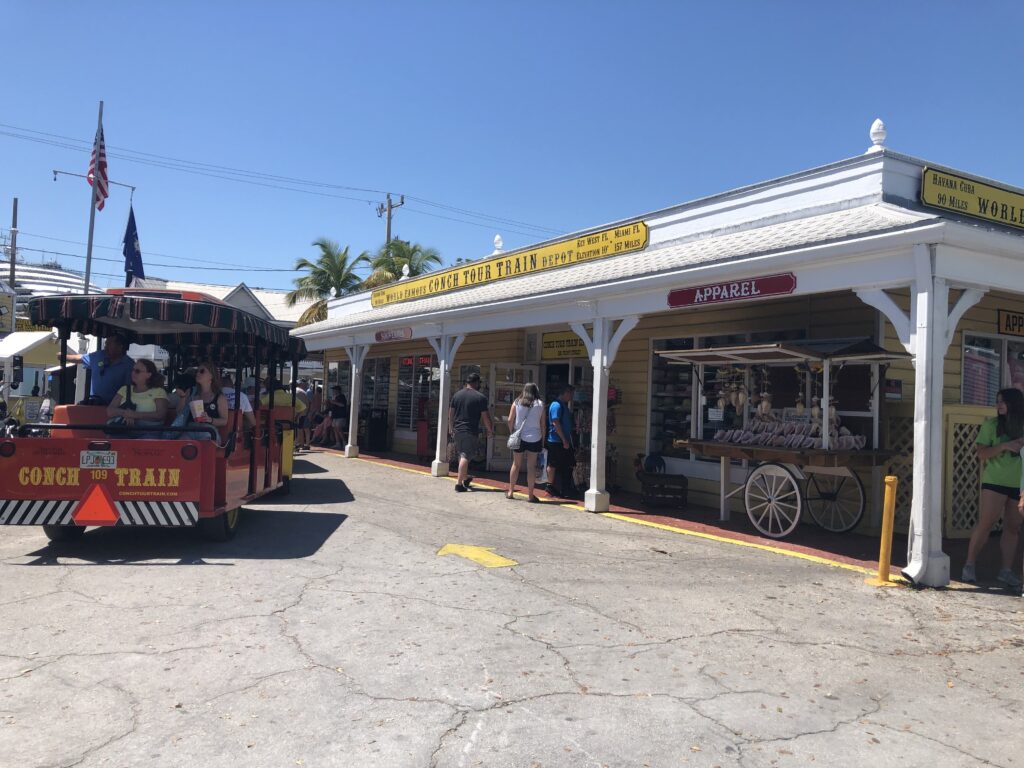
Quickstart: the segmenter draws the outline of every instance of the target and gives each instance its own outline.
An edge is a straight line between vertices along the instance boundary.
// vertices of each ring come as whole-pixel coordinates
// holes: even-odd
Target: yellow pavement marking
[[[510,567],[518,565],[518,562],[494,553],[494,548],[470,545],[454,544],[446,544],[437,552],[437,556],[455,555],[470,560],[488,568]]]
[[[599,513],[604,517],[713,541],[774,553],[832,567],[848,570],[864,574],[874,574],[875,570],[851,564],[768,545],[744,541],[668,525],[641,520],[614,513]],[[901,577],[893,576],[893,580],[903,581]]]

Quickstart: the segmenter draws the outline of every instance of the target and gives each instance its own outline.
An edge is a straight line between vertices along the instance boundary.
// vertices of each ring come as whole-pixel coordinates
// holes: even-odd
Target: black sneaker
[[[457,483],[454,487],[455,491],[458,492],[465,492],[467,491],[467,487],[466,487],[462,484]]]
[[[466,480],[464,482],[464,486],[465,486],[464,490],[469,490],[470,488],[471,483],[473,482],[475,478],[471,476],[467,476]]]

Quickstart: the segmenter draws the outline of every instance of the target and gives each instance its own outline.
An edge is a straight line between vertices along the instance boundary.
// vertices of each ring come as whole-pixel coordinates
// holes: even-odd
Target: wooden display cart
[[[699,365],[791,366],[795,363],[814,363],[821,366],[827,410],[831,368],[836,365],[870,365],[872,385],[870,411],[872,423],[872,449],[837,449],[830,445],[829,429],[823,429],[822,448],[797,448],[696,439],[697,424],[692,439],[675,440],[673,446],[720,461],[720,513],[722,521],[729,520],[729,500],[742,492],[749,520],[761,534],[771,538],[784,538],[796,528],[806,507],[816,523],[827,530],[838,533],[850,531],[860,523],[866,508],[866,493],[856,470],[867,470],[886,466],[892,453],[878,448],[880,399],[878,393],[881,364],[908,357],[905,353],[889,353],[867,338],[786,342],[769,344],[689,350],[665,350],[656,353],[674,362]],[[730,471],[733,461],[744,461],[749,468],[746,480],[731,488]]]
[[[890,452],[877,450],[831,451],[811,449],[799,450],[759,446],[737,445],[713,441],[677,440],[676,447],[688,449],[707,457],[719,458],[721,467],[720,503],[723,519],[728,519],[728,500],[742,492],[748,517],[758,531],[771,538],[784,538],[795,529],[806,507],[817,524],[829,531],[840,533],[852,530],[861,522],[866,506],[864,485],[854,470],[884,466],[891,456]],[[730,490],[729,471],[732,459],[750,461],[751,468],[745,481]]]

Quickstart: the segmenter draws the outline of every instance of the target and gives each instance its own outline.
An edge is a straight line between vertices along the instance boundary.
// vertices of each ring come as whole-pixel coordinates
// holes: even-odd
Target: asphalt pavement
[[[0,528],[0,765],[7,766],[464,766],[930,766],[1024,766],[1024,599],[995,590],[872,589],[854,571],[645,527],[552,504],[528,504],[487,488],[456,495],[452,481],[335,455],[311,454],[299,460],[291,494],[268,497],[244,512],[239,536],[224,545],[199,541],[187,531],[96,529],[72,544],[48,544],[39,529]],[[485,546],[492,568],[462,556],[478,552],[445,545]]]

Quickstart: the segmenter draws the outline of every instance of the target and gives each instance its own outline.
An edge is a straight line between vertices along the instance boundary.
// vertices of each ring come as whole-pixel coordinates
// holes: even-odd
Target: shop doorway
[[[537,382],[537,370],[535,366],[510,363],[498,363],[491,366],[491,380],[493,384],[492,414],[495,426],[495,434],[488,447],[488,469],[504,471],[512,466],[512,454],[506,445],[509,434],[508,414],[512,404],[520,395],[526,382]]]
[[[577,389],[576,400],[589,400],[592,381],[592,370],[588,362],[571,360],[563,363],[544,364],[542,394],[545,402],[550,403],[559,397],[564,386],[568,384],[573,386]]]

